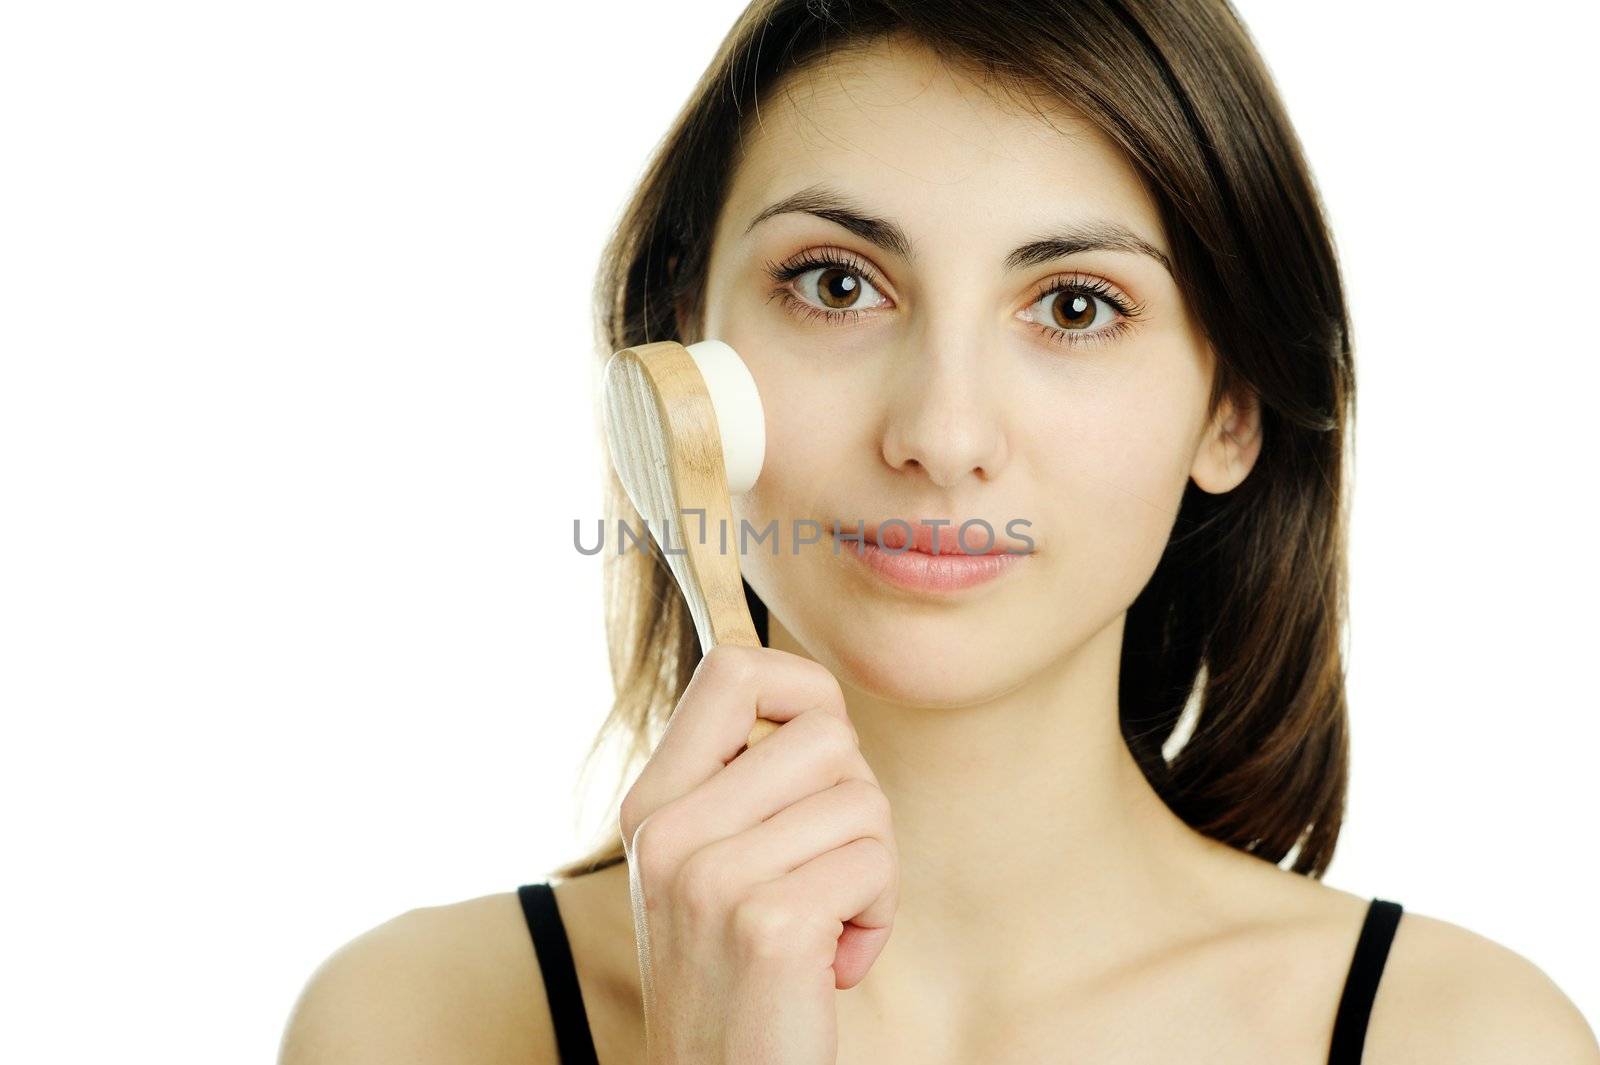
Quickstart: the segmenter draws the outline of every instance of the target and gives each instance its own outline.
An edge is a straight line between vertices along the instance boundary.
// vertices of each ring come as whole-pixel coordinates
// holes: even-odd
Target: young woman
[[[617,836],[537,885],[398,917],[337,952],[309,983],[283,1042],[285,1065],[393,1060],[765,1065],[961,1062],[1600,1062],[1600,1048],[1575,1008],[1530,961],[1468,930],[1321,883],[1339,834],[1347,776],[1347,722],[1341,657],[1353,361],[1338,265],[1305,162],[1261,61],[1226,0],[1065,0],[1025,3],[770,0],[741,16],[647,172],[603,260],[601,354],[653,340],[725,339],[750,365],[768,410],[768,461],[737,516],[781,536],[740,559],[765,646],[700,652],[686,607],[659,553],[608,555],[617,727],[647,759],[620,804]],[[758,714],[782,725],[753,749],[742,744]],[[890,540],[890,519],[946,540]],[[789,536],[805,520],[826,530],[814,544]],[[611,516],[634,520],[615,482]]]

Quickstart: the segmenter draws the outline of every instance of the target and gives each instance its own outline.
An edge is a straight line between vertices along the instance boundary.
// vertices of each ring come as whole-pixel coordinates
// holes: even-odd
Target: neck
[[[1121,617],[1030,682],[978,704],[933,709],[885,701],[841,681],[864,756],[890,801],[901,876],[894,932],[853,999],[873,1012],[916,999],[973,1004],[1097,977],[1130,958],[1204,929],[1199,880],[1239,853],[1192,830],[1161,801],[1136,763],[1120,732],[1117,698],[1123,623]],[[798,654],[807,654],[775,618],[769,618],[770,646]]]

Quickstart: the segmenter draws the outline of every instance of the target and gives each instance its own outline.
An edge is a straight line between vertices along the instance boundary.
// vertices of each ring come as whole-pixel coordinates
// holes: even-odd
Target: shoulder
[[[425,1060],[433,1065],[489,1065],[518,1062],[522,1065],[557,1062],[556,1045],[541,978],[515,891],[407,911],[364,932],[337,948],[313,971],[294,1004],[280,1045],[279,1065],[361,1065]]]
[[[1366,1065],[1450,1063],[1454,1065],[1506,1065],[1534,1060],[1551,1065],[1600,1065],[1600,1044],[1579,1010],[1538,966],[1513,950],[1451,922],[1405,910],[1396,930],[1371,1011],[1364,1058]]]

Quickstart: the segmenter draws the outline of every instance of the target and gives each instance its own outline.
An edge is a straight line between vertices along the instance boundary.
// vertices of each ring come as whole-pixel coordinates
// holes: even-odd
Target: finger
[[[817,912],[839,922],[834,964],[837,988],[851,987],[863,977],[889,936],[898,899],[897,864],[892,854],[876,839],[859,839],[812,859],[782,878],[754,890],[745,904],[777,912]]]
[[[857,747],[855,737],[832,715],[820,709],[808,711],[782,725],[774,735],[755,748],[749,749],[694,790],[669,804],[674,823],[693,826],[695,838],[677,840],[687,852],[756,828],[797,803],[849,780],[878,791],[876,778]],[[810,853],[827,849],[819,844]]]
[[[875,839],[892,854],[898,854],[887,798],[877,786],[853,777],[825,790],[804,797],[749,830],[715,841],[693,852],[680,871],[685,880],[698,880],[712,875],[719,892],[732,897],[747,896],[758,886],[783,877],[818,856],[860,839]]]
[[[838,681],[822,665],[801,656],[776,649],[718,645],[700,661],[658,746],[630,790],[627,801],[632,823],[623,825],[625,833],[667,803],[693,790],[739,757],[758,716],[783,723],[810,709],[824,709],[849,723]],[[749,751],[759,749],[772,741],[770,737]]]

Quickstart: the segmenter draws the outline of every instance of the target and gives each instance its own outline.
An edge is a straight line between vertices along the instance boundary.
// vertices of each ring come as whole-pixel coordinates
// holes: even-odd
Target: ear
[[[1238,394],[1225,397],[1200,440],[1191,470],[1191,477],[1199,488],[1211,494],[1227,493],[1242,482],[1252,469],[1262,446],[1262,427],[1258,400],[1245,389]]]

